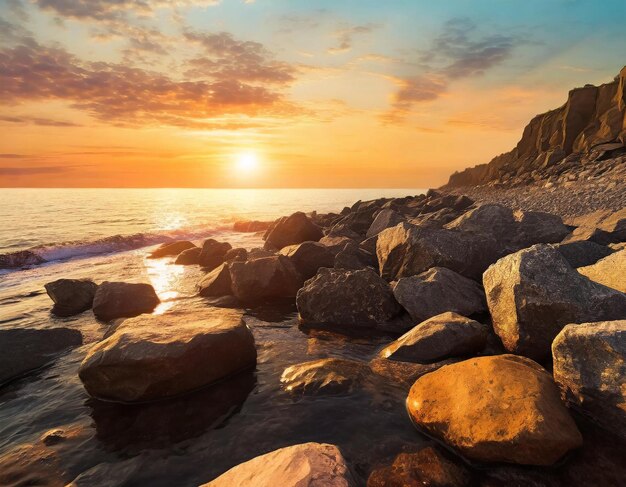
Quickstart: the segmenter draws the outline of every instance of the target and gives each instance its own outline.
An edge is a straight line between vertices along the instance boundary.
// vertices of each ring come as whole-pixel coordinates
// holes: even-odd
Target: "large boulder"
[[[229,264],[230,268],[231,283],[233,294],[241,301],[251,303],[280,298],[293,298],[303,283],[302,279],[289,258],[283,255],[279,255],[241,262],[233,262]]]
[[[31,371],[42,367],[52,361],[59,353],[82,344],[82,336],[79,331],[66,328],[52,328],[48,329],[0,329],[0,385],[17,378]]]
[[[555,247],[565,258],[571,267],[575,268],[592,265],[601,259],[611,254],[614,251],[609,246],[601,245],[591,241],[582,240],[556,244]]]
[[[388,228],[393,227],[407,219],[392,209],[383,209],[377,213],[366,234],[366,237],[369,238],[379,234],[382,231]]]
[[[356,270],[368,268],[369,267],[374,269],[378,267],[375,255],[364,249],[355,242],[351,242],[344,247],[334,258],[334,267],[338,269]]]
[[[447,311],[458,313],[465,316],[469,316],[486,310],[486,304],[484,292],[480,284],[444,267],[435,267],[416,276],[401,278],[392,285],[394,295],[396,299],[415,321],[419,322]]]
[[[106,281],[98,286],[93,302],[93,310],[95,317],[102,321],[110,321],[114,319],[126,317],[133,317],[145,313],[151,313],[160,301],[154,289],[150,284],[144,283],[136,283],[110,282]]]
[[[589,416],[602,426],[626,439],[626,321],[615,321],[567,325],[557,336],[552,345],[554,379],[561,389],[564,399],[571,405]]]
[[[281,383],[288,392],[310,395],[324,393],[341,393],[352,392],[355,388],[360,386],[364,380],[370,373],[369,366],[365,363],[351,360],[332,358],[327,358],[294,365],[285,369],[281,376]]]
[[[316,487],[352,487],[356,485],[348,466],[338,447],[329,444],[311,443],[307,443],[279,449],[252,459],[234,467],[212,481],[200,487]]]
[[[400,313],[401,308],[395,299],[389,285],[370,269],[352,271],[344,270],[321,268],[315,277],[307,281],[302,289],[298,292],[296,301],[301,320],[304,324],[357,327],[372,327],[377,324],[387,322]]]
[[[319,241],[323,236],[323,232],[321,228],[314,223],[308,216],[301,212],[297,212],[287,217],[283,217],[276,222],[268,231],[264,237],[268,246],[279,250],[289,245],[298,244],[307,241]]]
[[[569,451],[582,446],[582,437],[569,413],[561,401],[558,389],[549,374],[536,363],[524,357],[508,355],[475,358],[443,367],[418,379],[411,389],[407,401],[407,407],[410,417],[417,426],[457,450],[468,459],[483,462],[507,462],[528,465],[553,465]]]
[[[205,297],[218,297],[230,295],[232,294],[232,289],[230,271],[228,264],[222,264],[207,274],[196,286],[199,292],[199,295]]]
[[[192,242],[188,241],[175,241],[173,242],[167,242],[161,245],[156,249],[152,251],[148,258],[160,258],[168,256],[178,256],[182,252],[186,250],[195,248],[196,247]]]
[[[198,265],[200,260],[200,256],[202,252],[202,248],[195,247],[194,248],[190,248],[181,252],[177,257],[174,264],[181,265]]]
[[[577,227],[567,239],[567,241],[588,240],[604,245],[615,242],[621,242],[626,241],[626,207],[616,212],[608,210],[602,210],[589,214],[578,217],[571,222]]]
[[[579,273],[596,282],[617,290],[626,293],[626,250],[621,250],[610,255],[589,266],[581,267],[577,269]]]
[[[289,258],[296,269],[305,280],[314,276],[319,268],[324,267],[333,267],[334,261],[334,257],[331,251],[325,246],[317,242],[304,242],[300,244],[287,246],[281,249],[279,253]]]
[[[100,399],[124,402],[135,402],[155,400],[186,393],[211,384],[254,366],[256,362],[256,350],[253,336],[243,320],[240,312],[222,309],[208,309],[203,311],[181,311],[158,315],[146,315],[126,320],[108,337],[91,348],[80,366],[79,376],[89,394]]]
[[[199,256],[198,262],[201,267],[211,270],[222,264],[225,260],[225,256],[232,247],[228,242],[219,242],[213,239],[207,239],[203,244],[202,250]]]
[[[334,256],[344,249],[346,245],[352,242],[356,242],[352,239],[347,237],[341,236],[326,236],[319,240],[319,243],[325,246]]]
[[[500,259],[484,273],[483,282],[494,329],[508,351],[538,360],[546,359],[550,354],[551,343],[564,325],[572,323],[626,318],[626,298],[625,294],[592,281],[578,273],[552,245],[536,245]]]
[[[86,279],[60,279],[46,284],[44,286],[48,295],[54,303],[52,313],[58,316],[65,317],[74,315],[90,309],[92,307],[95,294],[98,286],[93,281]]]
[[[488,335],[488,329],[486,325],[451,312],[446,312],[431,318],[419,324],[382,350],[379,355],[392,360],[422,363],[436,362],[451,357],[465,356],[479,352],[485,347]]]

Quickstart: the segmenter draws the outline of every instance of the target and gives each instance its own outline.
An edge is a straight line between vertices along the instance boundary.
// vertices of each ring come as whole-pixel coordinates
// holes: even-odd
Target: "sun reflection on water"
[[[154,314],[162,314],[173,307],[177,298],[180,297],[180,293],[175,289],[180,289],[180,282],[184,273],[184,266],[172,265],[171,259],[151,259],[145,258],[144,263],[148,277],[150,281],[161,301],[158,307],[154,310]]]

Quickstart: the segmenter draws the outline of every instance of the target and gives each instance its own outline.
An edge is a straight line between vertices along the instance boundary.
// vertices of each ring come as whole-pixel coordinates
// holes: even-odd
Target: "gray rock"
[[[378,267],[375,255],[372,254],[362,248],[355,242],[351,242],[344,247],[344,249],[337,254],[334,259],[334,267],[338,269],[355,270],[370,268],[376,269]]]
[[[468,316],[486,311],[486,305],[485,296],[481,285],[474,281],[444,267],[434,267],[419,275],[399,279],[392,287],[395,298],[410,315],[415,322],[420,322],[437,315],[449,311]]]
[[[98,286],[92,281],[87,279],[60,279],[44,285],[47,293],[54,303],[52,313],[58,316],[65,317],[74,315],[90,309],[92,307],[95,294]]]
[[[201,296],[206,297],[220,297],[230,295],[232,294],[232,286],[229,265],[225,263],[214,269],[205,276],[196,286]]]
[[[626,439],[626,389],[624,381],[626,377],[626,321],[617,321],[576,324],[567,325],[557,336],[552,345],[554,377],[562,392],[563,398],[571,405],[589,416],[600,425]]]
[[[234,295],[243,302],[251,303],[280,298],[290,298],[295,297],[298,290],[302,285],[303,280],[288,257],[280,255],[241,262],[234,262],[230,264],[230,271],[232,290]]]
[[[222,264],[225,260],[226,253],[232,248],[230,244],[225,242],[219,242],[213,239],[209,239],[204,242],[199,258],[199,265],[207,270],[211,270]]]
[[[583,241],[575,241],[564,243],[556,244],[555,247],[565,258],[571,267],[576,268],[590,265],[595,263],[599,260],[611,254],[613,250],[607,246],[601,245],[591,241]]]
[[[393,227],[407,219],[392,209],[383,209],[377,213],[369,228],[366,233],[366,237],[369,238],[379,234],[379,233],[387,228]]]
[[[151,313],[160,301],[154,289],[150,284],[144,283],[136,283],[110,282],[106,281],[98,286],[93,302],[93,310],[95,317],[102,321],[109,321],[117,318],[132,317],[145,313]]]
[[[390,360],[423,363],[436,362],[447,358],[465,356],[480,352],[486,345],[488,334],[488,326],[454,313],[446,312],[431,318],[419,324],[382,350],[379,355]]]
[[[610,255],[600,260],[594,264],[585,267],[581,267],[577,269],[579,273],[596,282],[617,290],[626,293],[626,250],[621,250]]]
[[[297,212],[287,217],[284,217],[278,220],[273,227],[268,230],[265,237],[266,243],[279,250],[286,246],[301,243],[307,241],[319,241],[323,236],[322,229],[318,226],[307,216],[301,212]]]
[[[484,273],[483,282],[494,329],[508,351],[542,361],[549,356],[551,343],[562,328],[569,323],[619,319],[626,318],[626,295],[615,290],[589,280],[574,270],[553,246],[540,244],[507,256],[499,260]]]
[[[333,267],[334,261],[333,255],[329,249],[321,243],[315,242],[302,242],[304,243],[284,247],[279,253],[289,258],[296,269],[305,280],[314,276],[319,268],[324,267]]]

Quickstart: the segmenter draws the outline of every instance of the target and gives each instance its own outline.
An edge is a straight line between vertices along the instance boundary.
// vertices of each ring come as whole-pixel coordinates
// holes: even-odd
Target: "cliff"
[[[446,188],[456,187],[499,184],[518,185],[530,184],[541,180],[560,166],[570,166],[581,161],[600,160],[618,155],[625,152],[626,140],[626,66],[613,81],[599,86],[588,85],[571,90],[566,103],[561,107],[536,116],[530,122],[525,128],[521,139],[514,149],[498,156],[488,163],[454,173],[450,178]]]

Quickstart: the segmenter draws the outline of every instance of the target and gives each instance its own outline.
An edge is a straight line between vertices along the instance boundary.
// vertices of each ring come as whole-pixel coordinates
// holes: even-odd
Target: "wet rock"
[[[303,243],[282,248],[279,253],[289,258],[296,269],[305,280],[314,276],[320,267],[333,267],[334,261],[333,255],[327,247],[317,242],[303,242]]]
[[[9,252],[11,253],[0,254],[0,269],[14,269],[33,265],[37,265],[46,262],[43,258],[34,252],[27,250],[21,250],[23,251]]]
[[[611,254],[613,250],[607,246],[601,245],[591,241],[586,241],[576,241],[558,244],[554,246],[563,256],[568,262],[571,267],[576,268],[591,265],[595,263],[599,260]]]
[[[321,268],[315,277],[307,281],[302,289],[298,292],[296,301],[301,320],[304,324],[357,327],[372,327],[379,323],[387,322],[400,313],[401,308],[394,298],[389,285],[370,269],[352,271]]]
[[[223,309],[210,309],[205,311],[177,312],[161,315],[147,315],[125,320],[112,335],[97,344],[89,350],[79,369],[79,376],[89,394],[97,398],[122,402],[150,401],[183,394],[211,384],[254,366],[256,362],[256,350],[253,336],[243,320],[240,312]]]
[[[225,260],[226,253],[232,248],[230,244],[226,242],[219,242],[213,239],[209,239],[204,242],[199,258],[199,265],[207,270],[211,270],[222,264]]]
[[[311,221],[311,219],[301,212],[296,212],[288,217],[284,217],[278,220],[273,227],[269,229],[265,237],[266,243],[279,250],[289,245],[298,244],[307,241],[319,241],[323,236],[322,229]]]
[[[186,250],[191,249],[196,247],[192,242],[188,241],[176,241],[172,242],[167,242],[161,245],[150,254],[147,258],[160,258],[168,256],[178,256],[182,252]]]
[[[281,382],[284,388],[290,392],[311,395],[319,394],[350,393],[360,386],[368,375],[370,370],[367,364],[351,360],[328,358],[294,365],[285,369],[281,376]]]
[[[225,262],[246,261],[248,256],[248,251],[244,248],[232,248],[225,254],[224,259]]]
[[[387,228],[393,227],[402,222],[405,221],[405,217],[404,217],[392,209],[385,209],[378,212],[366,233],[366,237],[369,238],[379,234],[379,233]]]
[[[418,379],[412,387],[407,400],[407,408],[411,418],[417,426],[424,429],[431,435],[443,441],[471,460],[483,462],[507,462],[528,465],[553,465],[569,451],[582,446],[582,437],[560,398],[558,389],[547,372],[534,362],[526,358],[512,355],[501,355],[476,358],[443,367]]]
[[[622,292],[626,294],[626,250],[621,250],[603,258],[594,264],[585,267],[581,267],[576,270],[580,273],[593,281]]]
[[[418,275],[399,279],[392,287],[395,298],[410,315],[413,320],[419,322],[447,311],[451,311],[465,316],[469,316],[486,310],[486,304],[484,292],[480,284],[444,267],[434,267],[425,272]]]
[[[240,301],[252,303],[270,299],[295,297],[303,281],[301,277],[288,257],[280,255],[241,262],[234,262],[230,264],[230,273],[233,293]]]
[[[92,306],[97,287],[93,281],[86,279],[60,279],[44,285],[47,293],[54,303],[52,313],[58,316],[65,317],[74,315],[90,309]]]
[[[180,265],[198,265],[200,261],[200,256],[202,252],[202,248],[195,247],[185,250],[178,255],[175,261],[175,264]]]
[[[337,269],[356,270],[368,268],[372,268],[374,269],[378,267],[375,255],[372,254],[362,248],[355,242],[351,242],[344,247],[344,249],[337,254],[334,259],[334,267]]]
[[[564,399],[574,407],[589,416],[602,426],[626,439],[626,388],[624,382],[626,375],[626,320],[567,325],[557,336],[552,345],[554,378],[561,389]]]
[[[537,245],[500,259],[484,273],[483,282],[494,329],[508,351],[539,360],[549,357],[551,343],[563,326],[570,323],[626,318],[626,295],[615,290],[589,280],[571,268],[563,256],[551,245]]]
[[[102,321],[109,321],[117,318],[138,316],[143,313],[151,313],[160,301],[154,289],[150,284],[139,283],[110,282],[106,281],[98,286],[93,302],[93,310],[95,317]]]
[[[0,329],[0,385],[20,377],[31,371],[41,368],[51,362],[61,353],[82,344],[82,336],[79,331],[66,328],[52,328],[48,329]]]
[[[373,373],[379,376],[384,377],[387,381],[401,386],[408,391],[415,381],[420,377],[436,370],[446,365],[458,362],[460,359],[450,359],[435,363],[425,364],[398,361],[380,357],[376,357],[370,361],[369,365]]]
[[[279,449],[252,459],[229,470],[214,480],[201,487],[299,487],[303,486],[346,487],[352,487],[356,485],[348,466],[339,449],[334,445],[315,443],[307,443]]]
[[[196,286],[199,292],[199,295],[205,297],[218,297],[230,295],[232,294],[232,289],[230,271],[228,264],[222,264],[206,275]]]
[[[470,485],[472,478],[470,472],[461,464],[452,461],[436,448],[430,446],[413,453],[402,453],[397,456],[391,465],[374,470],[370,475],[367,482],[367,487],[464,487]]]
[[[393,360],[423,363],[434,362],[451,357],[467,356],[481,351],[486,345],[488,334],[488,326],[454,313],[446,312],[431,318],[419,324],[382,350],[380,356]]]

